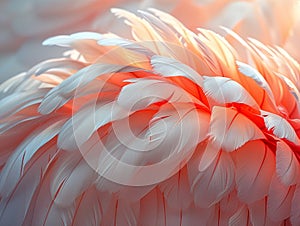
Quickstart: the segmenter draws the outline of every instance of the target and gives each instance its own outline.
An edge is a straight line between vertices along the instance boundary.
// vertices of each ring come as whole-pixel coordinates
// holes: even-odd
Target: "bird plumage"
[[[66,46],[73,51],[68,57],[46,61],[37,65],[26,73],[8,81],[0,87],[2,109],[0,124],[1,139],[0,225],[165,225],[298,225],[300,221],[298,211],[299,201],[299,103],[296,96],[292,94],[291,83],[298,89],[299,64],[281,49],[267,46],[255,40],[243,40],[231,31],[230,35],[243,45],[251,59],[242,55],[226,39],[210,30],[201,29],[195,34],[170,15],[153,9],[148,12],[141,12],[141,18],[126,11],[114,9],[115,14],[126,19],[134,35],[132,41],[108,34],[82,33],[48,39],[44,44]]]

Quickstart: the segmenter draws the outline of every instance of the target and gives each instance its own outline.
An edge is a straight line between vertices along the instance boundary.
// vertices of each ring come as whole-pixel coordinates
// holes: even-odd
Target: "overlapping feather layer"
[[[229,30],[225,30],[244,50],[246,54],[241,54],[222,37],[212,31],[200,29],[196,35],[170,15],[153,9],[147,12],[140,12],[140,17],[126,11],[114,9],[115,15],[126,18],[126,23],[131,27],[134,40],[128,40],[112,34],[78,33],[68,36],[58,36],[45,41],[45,45],[56,45],[72,49],[68,58],[52,59],[39,64],[27,72],[11,79],[0,87],[1,176],[0,181],[0,225],[131,225],[191,226],[202,225],[300,225],[300,178],[299,158],[300,144],[298,135],[300,126],[299,109],[299,65],[281,48],[266,46],[253,39],[245,41]]]

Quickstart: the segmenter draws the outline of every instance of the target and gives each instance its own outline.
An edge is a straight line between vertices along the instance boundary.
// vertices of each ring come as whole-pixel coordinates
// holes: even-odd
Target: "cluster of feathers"
[[[254,39],[244,40],[231,30],[223,28],[230,38],[231,45],[226,39],[210,30],[200,29],[195,34],[169,14],[154,9],[139,12],[141,17],[123,10],[112,9],[116,15],[125,19],[132,32],[133,39],[125,39],[114,34],[101,34],[89,32],[51,38],[45,41],[44,45],[54,45],[69,49],[67,57],[48,60],[37,65],[27,72],[14,77],[0,86],[0,170],[0,225],[58,226],[62,225],[129,226],[196,226],[201,225],[263,226],[300,225],[300,141],[298,137],[300,126],[299,104],[300,66],[287,52],[278,47],[267,46]]]
[[[229,28],[244,38],[251,37],[257,39],[266,44],[278,45],[285,48],[295,58],[300,61],[300,54],[297,49],[300,32],[300,16],[299,11],[300,5],[298,0],[28,0],[24,1],[16,0],[0,0],[0,30],[2,30],[0,41],[0,83],[17,74],[28,70],[36,64],[44,60],[62,56],[62,48],[44,46],[40,44],[47,38],[63,34],[70,34],[82,31],[94,31],[98,33],[112,32],[120,34],[125,38],[130,38],[130,29],[124,29],[123,23],[109,12],[110,8],[120,8],[132,11],[155,8],[173,15],[192,31],[196,32],[199,27],[212,30],[223,35],[220,25]]]

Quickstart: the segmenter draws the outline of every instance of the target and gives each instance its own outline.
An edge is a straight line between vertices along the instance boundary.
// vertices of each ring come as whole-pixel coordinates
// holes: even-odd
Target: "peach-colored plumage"
[[[170,15],[154,9],[146,12],[139,12],[140,17],[126,11],[113,9],[114,14],[125,19],[127,24],[131,27],[133,39],[125,39],[113,34],[101,34],[88,32],[50,38],[43,44],[62,46],[72,50],[67,58],[52,59],[39,64],[27,72],[11,79],[0,86],[1,177],[0,182],[0,225],[131,225],[181,225],[185,226],[210,225],[299,225],[300,182],[299,153],[300,149],[299,130],[299,65],[283,48],[267,46],[254,39],[244,40],[231,30],[223,30],[245,50],[241,54],[221,36],[209,30],[201,29],[195,34]]]
[[[68,34],[84,30],[101,32],[114,31],[120,31],[121,23],[108,11],[112,7],[120,7],[132,10],[143,9],[150,7],[160,7],[160,9],[171,11],[177,3],[177,0],[149,0],[62,0],[58,1],[48,0],[28,0],[24,1],[14,0],[2,0],[0,3],[0,27],[1,31],[0,40],[0,82],[4,81],[16,74],[26,71],[36,64],[44,60],[54,57],[59,57],[62,53],[61,49],[57,48],[49,48],[41,45],[43,40],[52,36],[63,34]],[[121,33],[124,36],[127,31],[125,28]]]
[[[50,48],[40,45],[43,39],[60,34],[69,34],[84,30],[99,32],[116,32],[124,37],[129,37],[128,30],[122,29],[121,25],[109,11],[109,7],[121,7],[132,11],[152,7],[166,11],[177,18],[193,31],[200,27],[210,29],[219,33],[225,34],[219,26],[224,26],[234,31],[244,38],[256,38],[265,44],[278,45],[285,48],[294,57],[299,61],[300,57],[297,52],[298,36],[300,30],[299,1],[295,0],[113,0],[90,0],[86,1],[78,0],[51,1],[47,0],[29,0],[20,2],[16,0],[5,0],[0,3],[0,27],[2,31],[0,41],[0,83],[14,75],[27,70],[32,66],[40,61],[61,55],[61,50],[57,48]]]

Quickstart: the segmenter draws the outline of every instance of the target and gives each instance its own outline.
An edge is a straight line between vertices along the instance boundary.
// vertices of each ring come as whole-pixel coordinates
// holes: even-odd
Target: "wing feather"
[[[242,146],[242,145],[251,140],[263,139],[265,136],[256,124],[249,119],[244,115],[236,110],[232,108],[228,108],[215,106],[212,110],[211,120],[210,125],[210,130],[209,134],[213,140],[213,142],[224,150],[224,151],[231,152]]]

